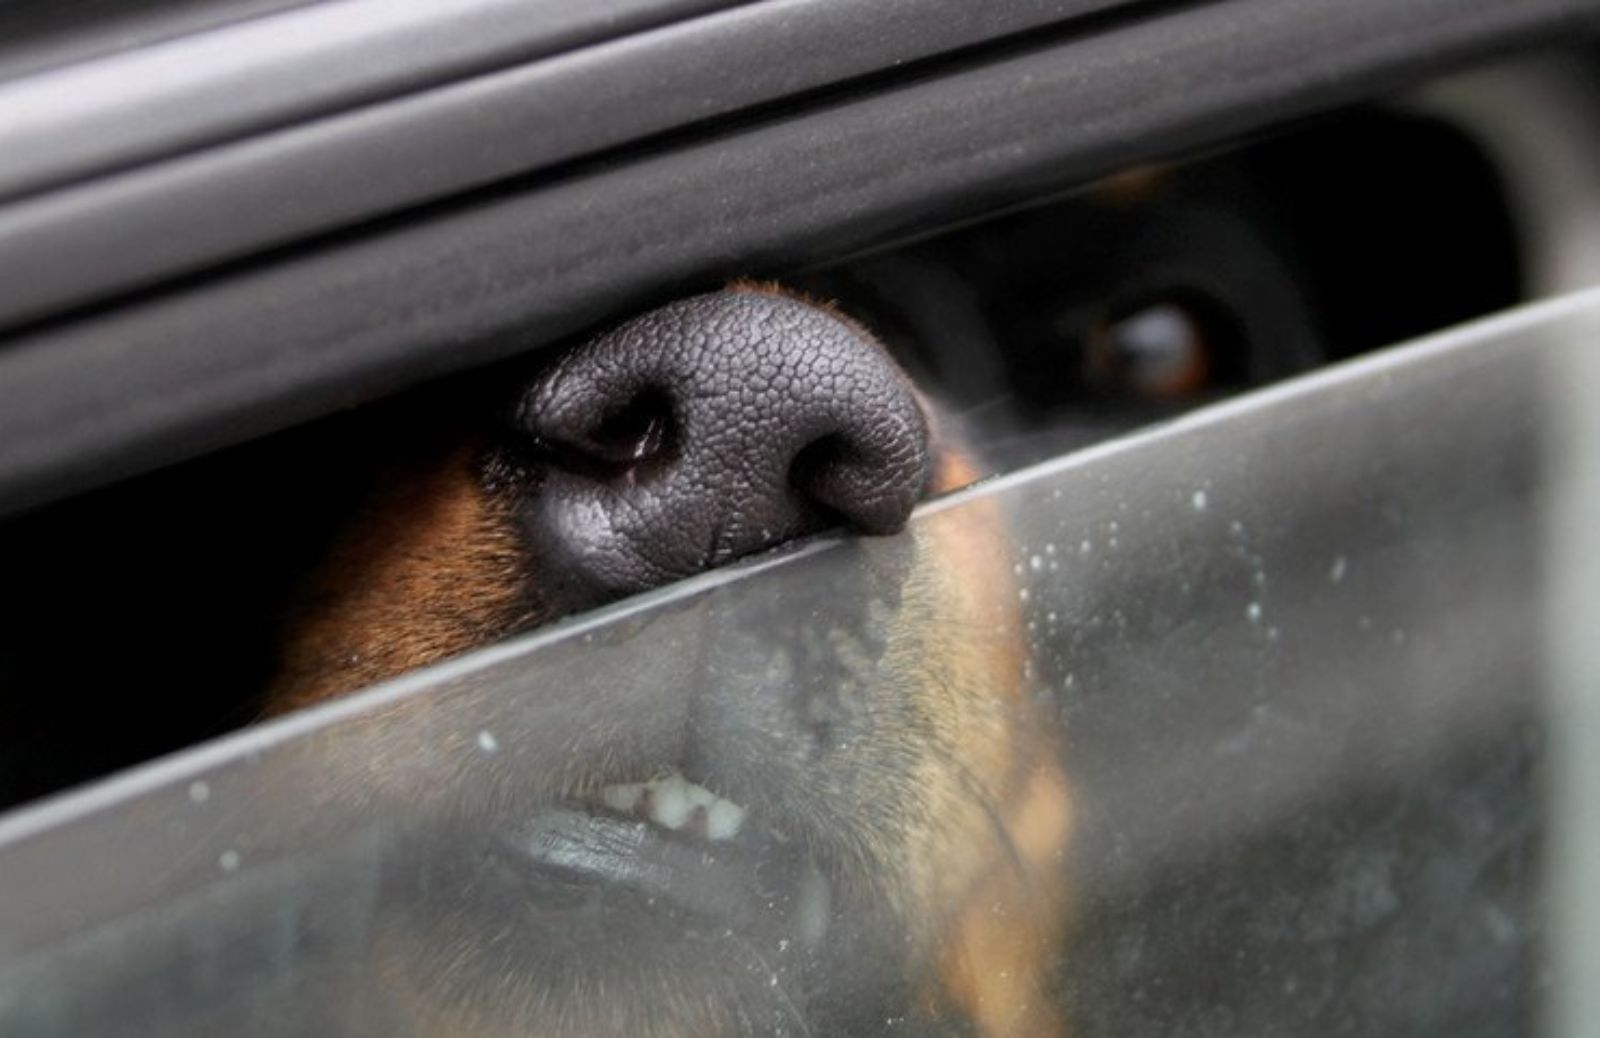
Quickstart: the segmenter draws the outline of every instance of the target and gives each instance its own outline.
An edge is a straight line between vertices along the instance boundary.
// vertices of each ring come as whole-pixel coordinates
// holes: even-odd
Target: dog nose
[[[773,290],[734,289],[683,300],[641,316],[570,351],[533,382],[520,400],[515,423],[530,445],[537,480],[520,516],[529,545],[543,557],[541,569],[585,584],[573,605],[590,604],[666,582],[841,522],[875,535],[899,530],[929,483],[929,433],[925,415],[908,380],[870,333],[828,309]]]

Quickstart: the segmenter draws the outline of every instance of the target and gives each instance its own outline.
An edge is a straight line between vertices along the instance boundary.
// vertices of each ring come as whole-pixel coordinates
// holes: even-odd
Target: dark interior
[[[1521,296],[1512,228],[1492,168],[1464,137],[1446,126],[1380,109],[1366,109],[1328,118],[1178,165],[1138,168],[1058,200],[790,276],[785,282],[837,304],[878,332],[962,422],[967,436],[997,472],[1017,467],[1237,392],[1505,307]],[[255,694],[273,671],[275,635],[285,604],[357,496],[376,450],[367,411],[354,411],[19,516],[0,526],[0,741],[0,807],[28,801],[248,723],[257,716]]]

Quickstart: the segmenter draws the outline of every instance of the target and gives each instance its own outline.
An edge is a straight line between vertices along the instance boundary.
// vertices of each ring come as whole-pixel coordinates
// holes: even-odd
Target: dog
[[[255,718],[319,704],[629,594],[838,525],[888,535],[916,502],[1256,385],[1509,304],[1519,298],[1514,243],[1494,172],[1453,132],[1372,111],[1178,167],[1136,169],[1060,202],[1019,210],[786,278],[837,309],[757,283],[679,303],[593,339],[357,409],[8,521],[0,557],[8,582],[0,641],[0,805],[19,804],[227,732]],[[1166,962],[1189,964],[1206,936],[1126,967],[1106,938],[1123,916],[1084,890],[1096,861],[1096,792],[1032,688],[1053,686],[1050,652],[1024,666],[1025,626],[1005,519],[991,502],[930,507],[901,535],[849,539],[684,607],[631,614],[542,646],[532,678],[462,691],[444,676],[401,706],[380,697],[251,764],[250,832],[287,834],[291,864],[336,875],[337,896],[290,869],[263,912],[297,940],[291,966],[304,1034],[1062,1034],[1067,1022],[1115,1029],[1132,990],[1147,1001]],[[818,354],[844,366],[791,413],[808,422],[859,384],[909,438],[854,420],[750,432],[775,408],[738,395],[785,372],[774,360]],[[740,462],[679,464],[708,428],[735,459],[750,441],[787,447]],[[475,708],[488,699],[522,724],[485,727]],[[632,639],[636,623],[650,650],[613,652],[603,632]],[[1209,984],[1166,986],[1173,1005]],[[315,825],[331,845],[304,853]],[[351,909],[319,931],[323,908]]]
[[[1065,1022],[1048,989],[1067,926],[1063,873],[1072,815],[1056,729],[1026,689],[1018,599],[1001,516],[981,501],[942,511],[900,533],[917,502],[967,486],[981,473],[952,428],[867,329],[833,307],[771,285],[739,283],[654,310],[505,379],[515,388],[491,406],[481,386],[394,418],[397,446],[370,496],[310,582],[284,639],[283,666],[265,701],[271,715],[311,705],[567,616],[841,524],[889,540],[852,542],[833,554],[814,609],[797,600],[707,636],[699,657],[717,661],[724,680],[655,704],[597,703],[595,709],[652,717],[648,739],[610,734],[628,722],[596,716],[604,737],[533,764],[537,807],[489,825],[493,852],[431,861],[390,900],[370,971],[420,1034],[687,1035],[878,1032],[1060,1035]]]

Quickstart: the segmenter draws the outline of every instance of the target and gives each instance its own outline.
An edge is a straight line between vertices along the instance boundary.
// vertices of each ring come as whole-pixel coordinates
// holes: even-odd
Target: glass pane
[[[23,1034],[472,1033],[1515,1034],[1577,1018],[1563,1000],[1597,936],[1582,926],[1583,862],[1593,865],[1592,775],[1558,752],[1589,707],[1594,619],[1593,478],[1600,437],[1581,402],[1593,398],[1600,297],[1585,295],[1511,315],[1262,392],[934,503],[898,539],[828,540],[657,593],[327,707],[255,729],[0,821],[0,1019]]]

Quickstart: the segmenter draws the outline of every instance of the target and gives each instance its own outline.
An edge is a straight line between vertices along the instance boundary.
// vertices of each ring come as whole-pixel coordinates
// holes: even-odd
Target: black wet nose
[[[530,386],[520,403],[516,423],[532,442],[538,481],[521,517],[527,537],[547,566],[586,586],[597,600],[651,587],[842,521],[873,534],[900,529],[929,481],[928,427],[911,385],[880,345],[861,328],[825,309],[769,290],[731,290],[683,300],[640,317],[569,352]]]

